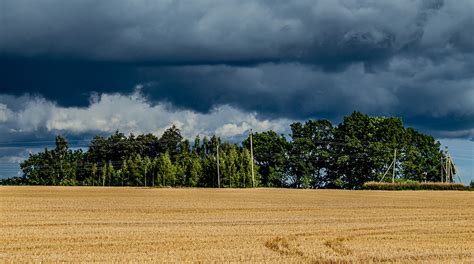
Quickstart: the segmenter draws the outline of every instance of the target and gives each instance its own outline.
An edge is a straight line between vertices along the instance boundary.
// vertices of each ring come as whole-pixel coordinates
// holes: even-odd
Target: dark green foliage
[[[369,190],[461,190],[459,191],[465,190],[469,190],[469,187],[463,185],[458,183],[452,183],[430,182],[407,181],[405,182],[388,183],[382,182],[383,183],[375,182],[367,182],[363,184],[362,189]]]
[[[403,155],[401,161],[403,178],[419,181],[436,181],[440,180],[440,164],[443,154],[440,150],[440,143],[435,141],[433,137],[429,135],[425,135],[418,132],[411,128],[405,130],[404,141],[401,150]]]
[[[171,160],[175,161],[180,150],[180,148],[183,138],[179,129],[174,125],[171,128],[167,129],[157,143],[158,147],[158,150],[162,153],[168,152],[170,156]]]
[[[309,120],[303,124],[298,122],[291,124],[291,132],[292,143],[289,149],[287,167],[289,175],[289,184],[291,187],[304,188],[314,188],[326,186],[326,174],[329,167],[331,146],[334,134],[334,130],[332,124],[326,120]]]
[[[29,184],[40,185],[76,185],[78,180],[76,177],[81,168],[77,166],[83,163],[83,154],[81,150],[75,151],[74,152],[69,149],[66,139],[60,136],[56,137],[56,148],[52,150],[45,149],[45,151],[37,154],[30,154],[29,158],[20,164],[20,168],[23,170],[24,176]]]
[[[136,138],[132,133],[128,138],[121,133],[117,132],[116,133],[107,138],[99,137],[94,138],[89,145],[88,153],[87,154],[89,163],[90,162],[100,163],[106,161],[121,161],[139,154],[142,156],[154,157],[160,154],[159,147],[158,138],[152,134],[140,135]],[[119,168],[121,164],[114,164],[115,169]]]
[[[29,185],[28,179],[24,177],[10,177],[12,178],[2,179],[0,181],[0,185]]]
[[[395,182],[404,181],[398,188],[408,188],[407,180],[413,181],[416,188],[426,188],[417,182],[432,182],[440,180],[440,163],[444,156],[439,143],[431,136],[420,133],[411,128],[405,128],[400,118],[373,117],[357,112],[345,117],[341,124],[334,126],[327,120],[310,120],[304,123],[298,122],[291,124],[291,133],[288,140],[282,135],[269,131],[253,134],[254,160],[250,156],[250,136],[239,145],[223,142],[216,135],[210,138],[197,136],[192,144],[182,137],[179,129],[173,125],[159,138],[151,134],[126,136],[118,131],[108,138],[96,137],[91,141],[87,152],[70,150],[65,138],[57,136],[55,149],[47,149],[37,154],[32,154],[21,165],[23,177],[0,181],[4,184],[61,185],[122,186],[171,186],[218,187],[217,160],[216,150],[219,146],[219,167],[222,187],[246,188],[252,186],[252,161],[254,165],[255,186],[270,187],[313,188],[344,188],[349,189],[370,188],[363,183],[372,181],[379,182],[393,160],[394,151],[397,151]],[[392,169],[383,180],[392,182]]]
[[[273,131],[265,131],[267,132],[257,133],[253,134],[254,157],[259,167],[259,172],[261,175],[261,185],[268,187],[282,187],[285,183],[285,166],[287,162],[286,154],[292,145],[287,141],[283,135],[279,135]],[[250,150],[250,136],[242,143],[246,148]]]
[[[334,137],[334,141],[331,148],[333,161],[328,168],[329,182],[333,182],[337,179],[341,180],[344,188],[356,188],[361,186],[364,182],[378,180],[386,170],[393,158],[394,148],[400,153],[400,149],[403,145],[403,138],[404,130],[403,125],[400,119],[396,118],[370,117],[355,111],[349,116],[345,117],[343,122],[335,129]]]

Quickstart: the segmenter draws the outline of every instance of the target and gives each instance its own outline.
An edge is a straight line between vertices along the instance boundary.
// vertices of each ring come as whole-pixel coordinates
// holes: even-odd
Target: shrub
[[[28,184],[28,182],[26,178],[22,177],[10,177],[12,178],[2,179],[0,181],[0,185],[24,185]]]
[[[411,182],[400,182],[392,183],[380,182],[382,183],[376,182],[365,182],[361,189],[370,190],[461,190],[459,191],[465,190],[469,190],[469,187],[463,185],[458,183],[452,183],[432,182],[428,182],[424,183],[409,181]]]

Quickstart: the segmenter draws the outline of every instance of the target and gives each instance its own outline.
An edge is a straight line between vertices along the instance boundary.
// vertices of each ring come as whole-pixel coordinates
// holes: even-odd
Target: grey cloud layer
[[[156,1],[138,0],[94,1],[84,0],[74,1],[44,0],[40,1],[18,0],[2,0],[2,37],[0,47],[5,53],[32,56],[70,56],[81,59],[134,62],[151,62],[163,64],[208,64],[224,62],[230,64],[287,61],[294,61],[317,64],[326,67],[357,61],[377,61],[401,52],[422,51],[435,57],[442,53],[473,52],[474,37],[465,30],[474,26],[473,15],[474,3],[468,0],[434,1],[399,0],[395,1],[328,0],[310,1],[235,1]]]
[[[178,106],[206,111],[209,105],[231,104],[247,110],[255,110],[263,117],[274,117],[286,116],[293,118],[325,117],[334,120],[356,110],[378,115],[393,115],[402,116],[408,123],[439,135],[449,135],[443,132],[460,130],[467,131],[459,134],[465,137],[473,137],[474,119],[474,80],[471,76],[463,77],[466,73],[464,67],[469,68],[473,65],[453,58],[448,64],[436,64],[429,60],[401,58],[389,60],[385,72],[367,72],[363,64],[354,64],[343,71],[328,73],[300,64],[264,64],[257,67],[195,66],[161,69],[155,72],[149,69],[144,70],[160,81],[145,85],[143,91],[151,97],[166,98]],[[446,79],[442,74],[452,76]],[[176,89],[166,89],[172,86]]]

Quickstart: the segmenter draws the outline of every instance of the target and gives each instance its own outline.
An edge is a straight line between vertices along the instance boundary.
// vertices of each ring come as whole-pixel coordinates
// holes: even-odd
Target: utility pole
[[[456,168],[454,163],[448,151],[448,147],[446,145],[445,153],[445,157],[446,161],[444,166],[445,178],[445,182],[448,183],[454,183],[455,181]],[[460,176],[461,175],[458,175],[458,179],[461,184],[462,184],[462,180]]]
[[[449,164],[449,168],[450,182],[453,183],[455,182],[455,178],[454,174],[456,174],[456,171],[454,163],[452,159],[448,153]],[[462,181],[459,175],[458,176],[459,181],[462,185]]]
[[[448,166],[449,166],[448,148],[446,145],[445,149],[446,163],[445,162],[446,174],[446,182],[450,182],[450,171]]]
[[[253,152],[253,141],[252,136],[253,132],[251,128],[250,133],[250,144],[251,160],[251,166],[252,182],[252,188],[256,187],[255,186],[254,169],[254,164],[253,166],[254,161]]]
[[[449,157],[448,155],[447,167],[448,165],[448,171],[449,179],[448,179],[451,184],[453,182],[452,169]]]
[[[444,180],[444,175],[443,177],[444,173],[443,160],[443,159],[442,155],[440,158],[440,162],[441,176],[441,182],[445,181]]]
[[[394,151],[394,156],[393,160],[388,167],[382,177],[380,181],[378,182],[382,182],[392,167],[393,165],[392,179],[392,183],[396,182],[395,181],[395,176],[396,160],[396,148]]]
[[[392,182],[393,183],[395,183],[395,177],[396,161],[396,148],[394,151],[393,167]]]
[[[450,175],[450,179],[451,183],[454,183],[454,178],[452,166],[452,161],[450,157],[449,158],[449,165]]]
[[[219,163],[219,141],[217,141],[217,166],[218,182],[218,188],[220,188],[220,170],[219,166],[220,168]]]

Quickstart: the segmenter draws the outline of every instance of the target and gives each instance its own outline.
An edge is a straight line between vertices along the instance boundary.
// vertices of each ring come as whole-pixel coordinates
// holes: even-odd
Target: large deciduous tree
[[[284,185],[285,181],[285,165],[287,161],[286,155],[291,145],[287,141],[283,135],[279,135],[273,131],[270,130],[265,132],[253,134],[253,150],[254,158],[259,167],[259,172],[261,176],[261,182],[262,186],[271,187],[280,187]],[[248,137],[244,140],[243,145],[250,150],[250,138]]]

